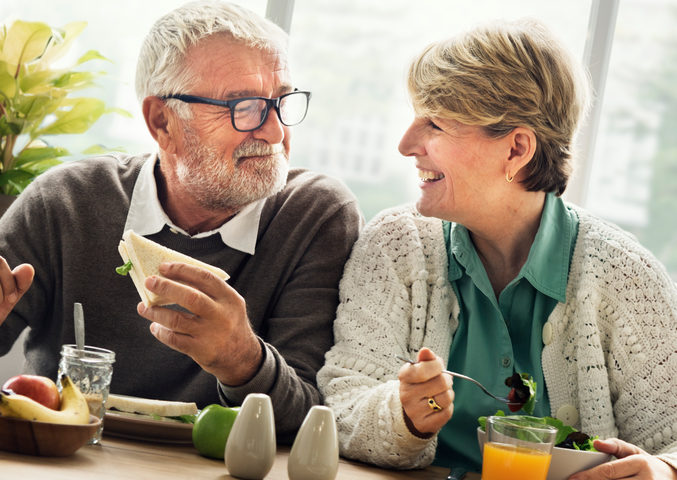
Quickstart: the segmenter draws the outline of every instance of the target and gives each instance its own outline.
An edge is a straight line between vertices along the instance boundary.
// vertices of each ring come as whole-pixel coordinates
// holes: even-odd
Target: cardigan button
[[[542,332],[542,340],[544,344],[544,345],[548,345],[552,342],[553,336],[553,331],[552,326],[550,322],[546,322],[543,327]]]
[[[566,425],[574,426],[578,424],[579,418],[579,414],[576,408],[573,405],[567,404],[562,406],[558,409],[556,414],[556,418],[562,421]]]

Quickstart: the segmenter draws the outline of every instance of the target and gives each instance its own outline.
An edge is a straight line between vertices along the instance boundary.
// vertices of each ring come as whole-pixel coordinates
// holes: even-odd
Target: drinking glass
[[[67,375],[80,390],[86,398],[91,414],[97,416],[102,422],[93,437],[89,440],[88,444],[100,444],[103,427],[103,419],[105,409],[105,404],[108,397],[113,370],[113,364],[115,360],[115,354],[112,350],[91,346],[86,346],[80,351],[75,344],[62,345],[58,374],[59,386],[62,375]]]
[[[487,441],[483,450],[482,480],[545,480],[550,466],[551,456],[557,432],[556,428],[536,421],[528,416],[513,416],[509,417],[491,416],[486,421]]]

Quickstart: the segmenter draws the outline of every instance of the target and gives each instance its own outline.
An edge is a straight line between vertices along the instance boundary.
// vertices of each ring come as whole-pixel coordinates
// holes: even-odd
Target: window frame
[[[593,94],[588,115],[581,127],[577,140],[576,148],[578,155],[579,162],[576,173],[572,178],[564,195],[567,200],[578,205],[585,206],[590,180],[596,140],[600,122],[604,93],[620,0],[592,0],[588,21],[588,29],[583,58],[583,63],[590,74],[591,86]],[[294,0],[267,0],[265,17],[277,24],[290,35],[294,11]]]

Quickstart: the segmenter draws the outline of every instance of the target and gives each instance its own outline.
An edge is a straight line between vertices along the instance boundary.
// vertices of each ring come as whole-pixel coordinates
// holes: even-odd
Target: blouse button
[[[512,362],[511,358],[507,356],[504,356],[501,362],[503,367],[506,368],[510,366]]]
[[[546,322],[543,327],[542,332],[542,338],[544,345],[549,345],[552,341],[553,334],[552,330],[552,326],[550,322]]]
[[[577,425],[579,418],[579,414],[576,408],[573,405],[567,404],[562,406],[558,409],[556,414],[556,418],[562,421],[566,425],[574,426]]]

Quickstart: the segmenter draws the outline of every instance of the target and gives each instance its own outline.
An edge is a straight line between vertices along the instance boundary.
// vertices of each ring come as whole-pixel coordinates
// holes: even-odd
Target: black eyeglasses
[[[173,99],[188,103],[200,103],[229,108],[233,127],[236,131],[247,132],[260,128],[266,121],[271,108],[274,108],[281,123],[287,126],[293,126],[302,122],[306,116],[311,92],[296,90],[276,98],[254,97],[245,97],[227,101],[198,96],[181,94],[175,94],[159,97],[164,100]]]

